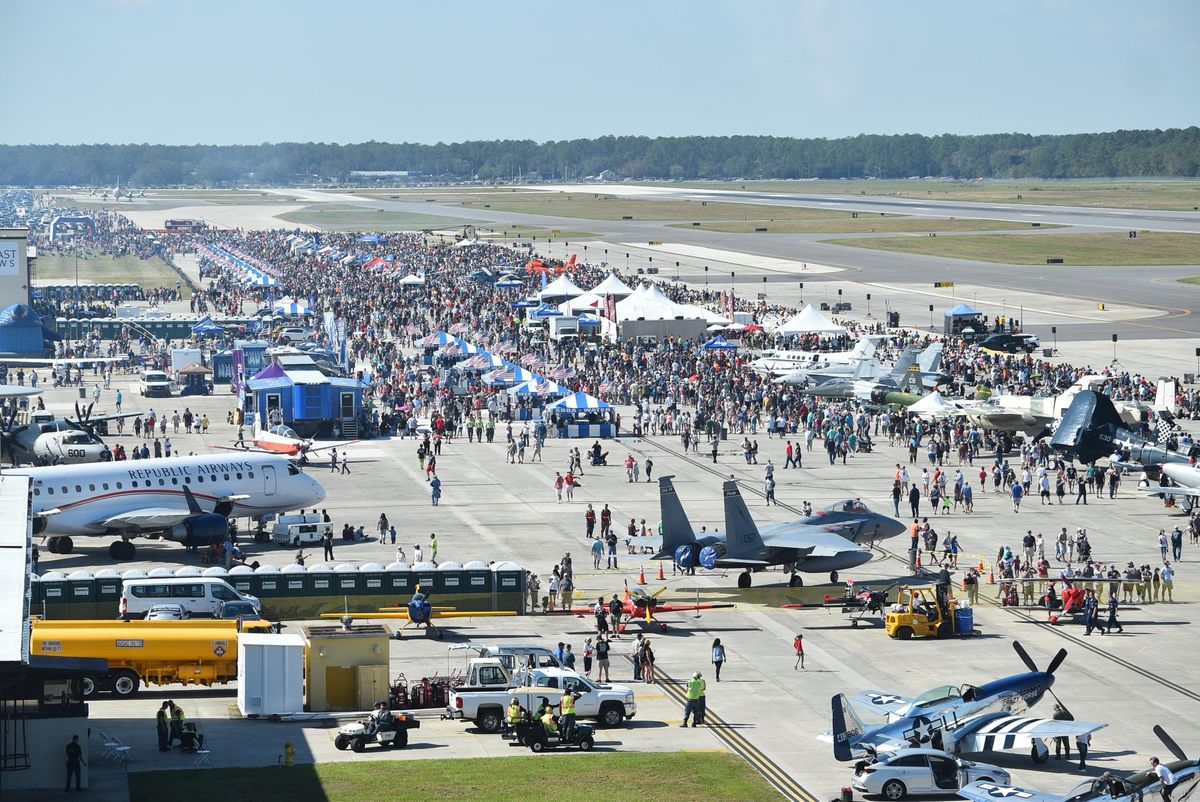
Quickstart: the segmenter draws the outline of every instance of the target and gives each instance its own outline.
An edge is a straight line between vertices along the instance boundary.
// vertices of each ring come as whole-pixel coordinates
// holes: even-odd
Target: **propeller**
[[[1040,671],[1028,653],[1018,641],[1013,641],[1013,647],[1023,662],[1030,671],[1036,673]],[[1044,673],[1052,675],[1067,657],[1067,650],[1064,648],[1059,650],[1046,668]],[[1047,686],[1046,690],[1067,715],[1071,715],[1069,710],[1055,694],[1051,687]]]
[[[1160,725],[1156,724],[1153,728],[1154,733],[1167,748],[1178,760],[1183,761],[1188,760],[1186,754],[1177,743]]]
[[[78,428],[86,432],[96,441],[103,444],[103,440],[96,434],[95,424],[91,423],[92,411],[94,407],[94,402],[88,404],[85,408],[81,408],[77,400],[74,405],[75,411],[75,418],[73,422]]]

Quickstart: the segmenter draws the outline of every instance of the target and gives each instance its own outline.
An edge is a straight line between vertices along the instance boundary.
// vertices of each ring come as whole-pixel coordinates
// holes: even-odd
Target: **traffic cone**
[[[660,560],[658,568],[658,573],[657,577],[658,581],[665,581],[664,571]]]
[[[918,571],[922,569],[922,563],[920,550],[917,550],[916,557],[915,566]]]
[[[647,581],[645,577],[644,566],[640,566],[640,570],[639,577],[636,584],[642,585],[646,585]]]
[[[988,585],[994,585],[995,583],[994,571],[989,569],[988,576]]]
[[[978,568],[980,574],[982,574],[985,569],[985,564],[981,557]]]

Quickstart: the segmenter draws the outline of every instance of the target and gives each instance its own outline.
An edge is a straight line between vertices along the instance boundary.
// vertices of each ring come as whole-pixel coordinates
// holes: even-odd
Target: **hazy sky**
[[[74,0],[67,2],[8,2],[0,65],[9,105],[0,134],[3,143],[256,143],[268,141],[454,141],[502,138],[561,139],[611,134],[765,134],[802,137],[834,137],[864,133],[1055,133],[1177,127],[1200,124],[1200,0],[1003,0],[999,1],[847,0],[636,2],[459,2],[455,0]]]

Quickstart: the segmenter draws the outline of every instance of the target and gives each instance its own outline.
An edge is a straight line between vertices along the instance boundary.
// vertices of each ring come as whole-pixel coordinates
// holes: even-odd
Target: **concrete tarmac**
[[[1124,611],[1125,635],[1083,637],[1079,628],[1044,624],[1044,616],[998,608],[989,599],[996,588],[986,586],[975,617],[979,636],[949,641],[892,641],[876,626],[848,627],[840,615],[822,610],[778,610],[784,577],[778,570],[756,574],[752,592],[737,591],[734,572],[677,577],[665,563],[665,600],[734,599],[737,609],[663,615],[668,630],[649,629],[664,674],[679,682],[698,669],[709,679],[708,704],[727,726],[677,731],[682,707],[661,687],[637,686],[640,713],[631,726],[602,734],[601,748],[674,751],[721,749],[733,743],[759,765],[770,766],[816,798],[830,798],[849,780],[850,767],[833,762],[831,747],[815,738],[828,727],[831,694],[871,689],[913,695],[938,684],[977,683],[1024,670],[1009,641],[1020,640],[1041,665],[1061,647],[1070,651],[1054,689],[1078,719],[1109,722],[1094,740],[1089,775],[1061,761],[1034,766],[1025,754],[982,758],[1011,767],[1018,782],[1057,792],[1104,769],[1139,769],[1160,750],[1149,729],[1159,722],[1182,744],[1197,742],[1200,670],[1191,659],[1196,601],[1200,597],[1195,546],[1188,544],[1179,568],[1175,604],[1151,604]],[[889,507],[890,476],[907,455],[882,441],[878,450],[831,466],[820,452],[805,453],[802,470],[782,470],[784,441],[758,434],[759,464],[746,465],[734,438],[724,443],[715,467],[708,456],[682,455],[676,437],[623,438],[605,443],[611,466],[586,469],[573,503],[556,504],[551,481],[566,465],[566,449],[591,442],[548,440],[542,464],[506,465],[501,427],[496,444],[447,443],[438,464],[444,490],[441,507],[431,508],[412,440],[396,439],[358,443],[351,450],[350,477],[309,468],[330,492],[325,504],[337,530],[346,521],[372,531],[380,511],[397,524],[406,551],[437,533],[441,560],[517,560],[545,578],[564,552],[573,554],[580,599],[618,593],[645,568],[651,592],[658,588],[657,565],[623,553],[620,571],[592,571],[582,517],[587,504],[611,505],[619,532],[630,519],[658,521],[657,483],[630,484],[621,463],[626,454],[653,459],[655,476],[672,473],[693,526],[721,527],[719,483],[727,474],[737,477],[759,526],[789,520],[805,498],[816,507],[853,495],[882,510]],[[332,729],[317,723],[268,724],[231,719],[232,690],[152,689],[131,703],[103,699],[92,704],[92,732],[107,731],[135,745],[133,770],[188,767],[191,757],[155,752],[152,707],[163,698],[175,698],[208,734],[214,765],[273,765],[285,739],[294,741],[300,760],[370,760],[522,753],[455,722],[426,721],[408,750],[383,756],[344,754],[332,749]],[[1125,485],[1114,500],[1093,497],[1088,505],[1041,506],[1031,497],[1016,514],[1006,497],[977,488],[975,514],[938,516],[934,528],[955,531],[968,554],[962,560],[991,562],[1002,543],[1015,546],[1028,527],[1050,539],[1060,526],[1087,528],[1099,560],[1158,564],[1157,532],[1184,520]],[[443,641],[409,636],[391,646],[392,673],[417,678],[462,666],[445,648],[456,641],[572,643],[578,653],[591,630],[591,617],[538,616],[455,621]],[[137,397],[133,377],[117,376],[127,408],[207,412],[213,423],[207,436],[171,434],[176,449],[203,452],[232,444],[236,431],[224,421],[232,400],[224,396],[150,401]],[[907,577],[903,542],[884,542],[873,561],[840,579],[887,580]],[[104,538],[90,545],[77,538],[78,554],[42,556],[41,571],[111,567]],[[197,561],[173,543],[141,542],[138,566],[187,565]],[[396,552],[392,544],[366,543],[337,547],[336,562],[389,562]],[[766,459],[774,460],[781,507],[765,507],[760,492]],[[292,549],[250,545],[248,558],[281,565],[292,561]],[[720,636],[730,655],[719,684],[713,681],[709,647]],[[796,671],[790,643],[797,632],[805,633],[807,668]],[[48,407],[69,410],[76,390],[49,390]],[[614,660],[613,680],[629,680],[630,667]],[[96,760],[96,777],[125,769]],[[111,410],[111,390],[103,393],[96,412]],[[819,584],[828,577],[807,575],[806,584]],[[924,457],[909,471],[919,477]],[[133,436],[111,438],[132,445]]]

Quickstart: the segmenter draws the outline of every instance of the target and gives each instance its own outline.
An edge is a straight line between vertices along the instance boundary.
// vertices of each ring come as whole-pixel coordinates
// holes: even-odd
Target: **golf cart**
[[[339,750],[351,749],[355,752],[362,752],[368,743],[377,743],[385,749],[406,747],[408,743],[408,730],[420,728],[420,722],[409,713],[392,714],[389,710],[377,708],[374,713],[358,721],[341,727],[335,739],[335,747]]]
[[[595,745],[594,736],[594,730],[592,726],[576,723],[573,728],[570,736],[564,741],[559,735],[550,736],[540,721],[530,721],[513,725],[517,742],[528,746],[533,752],[538,753],[548,749],[573,747],[585,751],[591,751]]]

